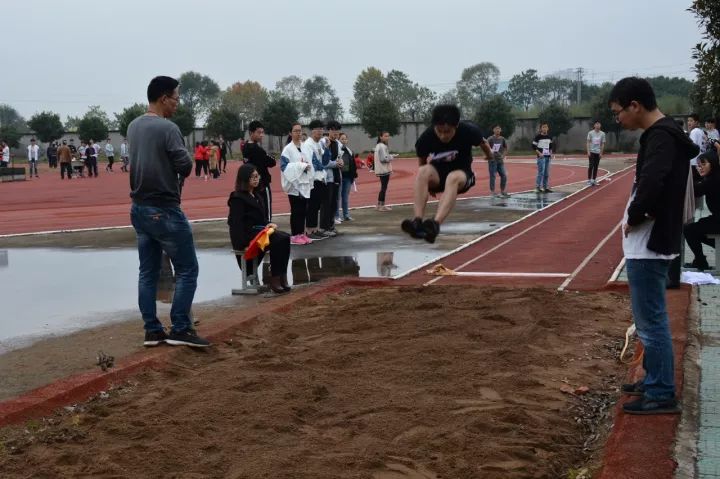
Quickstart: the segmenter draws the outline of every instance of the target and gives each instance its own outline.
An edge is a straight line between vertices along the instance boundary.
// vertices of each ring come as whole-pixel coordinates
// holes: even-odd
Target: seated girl
[[[239,168],[237,175],[235,189],[230,195],[228,202],[229,210],[228,222],[231,241],[234,250],[239,251],[244,250],[255,236],[268,225],[276,230],[269,236],[270,269],[271,275],[269,283],[273,292],[280,293],[291,291],[287,279],[287,269],[290,253],[290,237],[287,233],[277,230],[277,225],[267,222],[268,215],[263,198],[254,192],[260,181],[260,176],[254,164],[246,163]],[[253,274],[251,261],[246,261],[247,275]],[[239,266],[242,267],[243,255],[236,255]],[[261,252],[258,262],[262,260],[265,252]]]
[[[694,184],[695,198],[705,196],[707,206],[711,214],[684,226],[684,235],[689,247],[695,256],[692,262],[685,264],[685,268],[693,268],[703,271],[710,268],[702,250],[702,243],[715,248],[715,240],[707,237],[708,234],[720,234],[720,165],[717,151],[709,150],[698,157],[697,166],[701,179]]]

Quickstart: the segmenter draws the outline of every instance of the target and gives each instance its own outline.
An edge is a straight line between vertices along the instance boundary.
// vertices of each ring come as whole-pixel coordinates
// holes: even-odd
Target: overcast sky
[[[355,77],[367,66],[405,71],[411,79],[441,93],[453,87],[464,67],[487,60],[499,66],[502,81],[529,67],[543,74],[583,66],[588,81],[617,80],[630,74],[683,76],[693,80],[691,48],[702,38],[694,17],[687,10],[690,0],[439,0],[347,0],[323,2],[276,0],[255,1],[231,0],[3,0],[0,51],[0,102],[12,105],[26,118],[38,111],[51,110],[65,115],[83,115],[89,105],[100,104],[110,115],[135,102],[143,102],[148,80],[158,74],[176,76],[191,69],[208,75],[225,88],[237,81],[256,80],[271,90],[281,77],[294,74],[304,78],[317,74],[326,76],[348,109]]]

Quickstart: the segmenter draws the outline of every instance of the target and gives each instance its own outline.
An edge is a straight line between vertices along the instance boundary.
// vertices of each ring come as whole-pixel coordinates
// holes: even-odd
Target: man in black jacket
[[[640,397],[623,405],[623,411],[629,414],[675,414],[681,412],[675,396],[673,351],[665,300],[665,293],[669,264],[680,252],[684,205],[689,168],[689,160],[698,154],[698,149],[672,119],[665,117],[657,107],[655,95],[649,83],[642,78],[630,77],[621,80],[614,86],[609,98],[609,106],[616,119],[623,127],[631,130],[645,129],[640,138],[640,149],[638,153],[635,180],[623,221],[623,246],[630,289],[633,317],[638,335],[644,347],[643,367],[646,374],[644,379],[634,384],[623,384],[622,393]]]
[[[244,143],[242,151],[243,156],[246,162],[254,165],[260,175],[260,182],[255,192],[262,197],[266,206],[268,223],[272,218],[272,212],[271,175],[268,169],[276,166],[276,160],[272,156],[268,155],[261,145],[264,135],[264,127],[260,121],[255,120],[249,123],[250,140]]]

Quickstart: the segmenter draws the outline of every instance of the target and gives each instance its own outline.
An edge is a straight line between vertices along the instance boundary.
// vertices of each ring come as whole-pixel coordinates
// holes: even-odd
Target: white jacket
[[[39,146],[36,144],[34,145],[28,145],[27,150],[28,156],[28,160],[31,161],[38,161],[39,159],[39,150],[40,150]]]
[[[313,180],[315,173],[311,162],[306,159],[304,155],[293,142],[287,144],[281,154],[281,185],[283,190],[289,195],[309,198],[313,185]]]

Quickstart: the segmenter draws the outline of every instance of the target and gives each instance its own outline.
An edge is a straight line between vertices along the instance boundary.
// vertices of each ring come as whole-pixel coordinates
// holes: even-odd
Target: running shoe
[[[304,234],[300,235],[305,244],[310,244],[314,241],[310,238],[309,238],[307,234]]]
[[[353,218],[350,216],[345,216],[343,219],[343,221],[353,221]]]
[[[146,347],[150,347],[157,346],[167,341],[168,336],[163,329],[158,331],[145,331],[145,337],[143,345]]]
[[[420,239],[424,238],[425,233],[422,226],[422,218],[415,218],[413,219],[407,219],[403,220],[401,224],[401,228],[404,232],[408,234],[413,238]]]
[[[499,195],[503,198],[509,198],[511,195],[506,192],[503,192]]]
[[[310,240],[314,241],[318,241],[323,240],[327,238],[328,237],[318,231],[314,231],[307,235]]]
[[[192,347],[208,347],[212,344],[207,340],[201,337],[199,337],[194,329],[189,329],[181,332],[172,332],[167,336],[166,343],[173,346],[180,345],[184,345]]]
[[[434,243],[436,238],[440,231],[440,224],[433,219],[428,219],[422,222],[422,227],[425,233],[424,238],[428,243]]]
[[[301,234],[297,235],[291,236],[290,243],[293,245],[303,245],[307,244],[303,238]]]
[[[554,191],[548,187],[545,187],[543,190],[544,193],[551,193]]]

